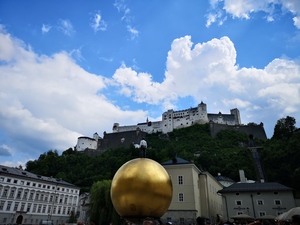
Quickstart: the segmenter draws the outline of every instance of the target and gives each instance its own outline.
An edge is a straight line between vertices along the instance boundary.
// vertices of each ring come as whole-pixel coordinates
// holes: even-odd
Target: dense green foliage
[[[120,224],[121,220],[120,216],[117,213],[114,209],[111,199],[110,194],[111,181],[109,180],[102,180],[104,181],[99,181],[93,184],[90,191],[90,197],[91,201],[90,210],[90,219],[96,223],[94,224],[100,224],[104,221],[108,221],[113,223],[114,224]]]
[[[210,172],[214,177],[219,173],[239,182],[239,170],[244,169],[247,179],[257,180],[256,173],[255,164],[250,151],[247,148],[249,144],[249,137],[242,133],[235,131],[225,130],[218,133],[217,137],[213,138],[210,134],[208,124],[202,125],[197,124],[190,127],[176,130],[167,135],[159,133],[155,134],[147,135],[146,139],[148,143],[147,157],[161,163],[171,159],[177,156],[189,161],[193,161],[198,168]],[[81,187],[82,191],[90,191],[92,184],[98,181],[111,180],[119,167],[129,160],[137,158],[139,154],[138,150],[132,146],[129,148],[121,148],[111,149],[100,155],[91,157],[75,151],[70,148],[65,151],[60,156],[57,151],[50,150],[42,155],[36,160],[27,162],[26,166],[26,170],[37,174],[59,178]],[[270,182],[278,182],[293,188],[300,190],[300,185],[298,181],[300,178],[300,134],[295,125],[295,119],[291,117],[287,117],[279,120],[275,126],[273,137],[265,142],[255,140],[257,144],[264,147],[259,150],[262,163],[266,176],[266,180]],[[201,156],[195,156],[196,151]]]

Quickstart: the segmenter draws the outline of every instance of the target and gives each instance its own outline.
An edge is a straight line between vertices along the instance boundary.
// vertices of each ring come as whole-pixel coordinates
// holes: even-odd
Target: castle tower
[[[231,114],[235,115],[235,121],[236,125],[240,125],[241,123],[240,113],[238,109],[236,108],[230,110]]]
[[[174,128],[173,127],[174,123],[173,118],[174,110],[172,109],[173,110],[168,110],[168,111],[163,113],[162,116],[162,131],[163,133],[167,133],[173,131]]]
[[[113,126],[113,133],[118,132],[119,132],[119,123],[114,123]]]
[[[98,143],[99,135],[96,133],[98,132],[94,133],[93,137]]]
[[[207,105],[201,101],[200,105],[199,103],[198,105],[199,121],[199,123],[207,123],[209,122],[207,114]]]

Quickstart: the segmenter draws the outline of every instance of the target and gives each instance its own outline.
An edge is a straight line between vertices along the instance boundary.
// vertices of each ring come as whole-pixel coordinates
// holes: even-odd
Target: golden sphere
[[[127,162],[121,166],[114,176],[111,187],[111,197],[113,205],[119,215],[128,220],[133,222],[140,221],[147,217],[159,218],[166,212],[170,205],[172,198],[172,191],[173,193],[172,183],[169,175],[163,167],[157,162],[147,158],[137,158],[139,159],[134,159]]]

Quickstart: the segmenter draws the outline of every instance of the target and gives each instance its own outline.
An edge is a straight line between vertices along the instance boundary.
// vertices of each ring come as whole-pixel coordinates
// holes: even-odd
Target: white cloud
[[[105,31],[107,28],[107,24],[102,18],[101,14],[98,12],[94,14],[93,13],[92,19],[90,20],[92,20],[91,24],[90,24],[94,31],[96,32],[101,31]]]
[[[50,25],[43,24],[42,27],[42,31],[43,35],[44,33],[48,33],[50,31],[51,27]]]
[[[136,123],[145,119],[147,113],[141,110],[135,111],[128,110],[124,111],[107,100],[105,96],[101,93],[107,86],[103,77],[98,75],[89,73],[78,66],[68,53],[64,52],[60,52],[50,56],[36,54],[27,46],[21,41],[4,32],[0,32],[0,58],[1,62],[0,67],[0,130],[5,132],[5,142],[2,136],[2,143],[5,143],[0,149],[1,158],[9,153],[15,157],[21,157],[25,162],[31,159],[34,154],[37,158],[41,152],[45,152],[51,149],[64,150],[75,145],[78,137],[82,135],[91,135],[100,129],[109,129],[106,131],[111,131],[113,121],[117,118],[120,123]]]
[[[138,73],[131,68],[129,68],[124,65],[117,70],[113,77],[114,81],[120,85],[120,92],[130,98],[137,102],[147,102],[150,104],[162,104],[165,110],[175,105],[176,101],[180,98],[191,96],[198,102],[204,99],[209,99],[210,102],[215,102],[215,108],[220,107],[228,109],[229,106],[242,108],[246,111],[271,110],[277,116],[283,113],[294,113],[298,112],[300,105],[300,85],[300,66],[299,62],[287,59],[275,59],[267,65],[264,69],[248,68],[243,68],[239,69],[236,65],[236,52],[233,44],[228,37],[223,37],[219,39],[213,39],[205,43],[192,44],[190,35],[174,40],[172,44],[171,49],[168,53],[167,66],[164,81],[160,83],[153,82],[151,74],[143,73]],[[268,115],[269,112],[265,112],[261,115]]]
[[[207,17],[207,26],[210,26],[212,23],[221,21],[221,25],[224,21],[224,17],[220,16],[226,13],[230,15],[234,18],[249,19],[251,18],[251,14],[260,11],[266,13],[266,20],[270,22],[274,21],[274,16],[273,18],[274,13],[279,13],[275,11],[275,7],[281,7],[281,14],[288,12],[295,16],[293,19],[295,26],[300,29],[299,19],[300,13],[300,1],[292,0],[258,0],[260,1],[254,0],[211,0],[210,3],[211,7],[211,11]],[[223,11],[225,13],[219,13]]]
[[[62,31],[65,35],[70,36],[74,34],[75,33],[75,29],[73,27],[72,23],[68,20],[60,19],[58,22],[58,29]]]
[[[130,26],[127,26],[127,29],[131,35],[131,38],[132,40],[136,38],[137,36],[138,38],[139,33],[140,32],[136,29]]]
[[[131,19],[130,12],[131,11],[127,4],[126,4],[125,0],[116,0],[114,4],[114,7],[117,8],[118,12],[123,13],[123,15],[121,19],[122,20],[127,21],[125,22],[130,23]]]
[[[7,145],[3,144],[0,146],[0,155],[7,156],[11,156],[12,155],[11,150]]]
[[[131,10],[130,9],[127,5],[125,1],[126,0],[116,0],[114,4],[114,7],[117,8],[117,9],[119,13],[123,13],[123,15],[121,19],[123,21],[125,21],[127,30],[130,34],[131,40],[133,40],[138,37],[139,33],[139,31],[135,28],[132,25],[133,18],[130,14]]]
[[[166,70],[164,80],[160,83],[154,81],[151,74],[143,72],[138,72],[134,69],[123,64],[115,72],[111,79],[87,72],[77,64],[72,57],[77,50],[71,51],[71,53],[59,52],[50,56],[36,54],[31,48],[1,29],[0,36],[0,68],[0,129],[6,131],[6,141],[1,144],[0,151],[1,156],[8,154],[21,156],[26,161],[35,154],[37,156],[42,152],[52,149],[64,150],[75,145],[78,136],[85,135],[89,136],[100,129],[111,132],[112,123],[116,120],[123,125],[134,124],[146,120],[147,112],[141,110],[133,111],[121,109],[113,103],[116,99],[108,100],[103,93],[118,90],[120,95],[126,97],[121,100],[160,106],[163,110],[176,109],[175,105],[180,98],[192,97],[196,104],[207,99],[213,104],[208,105],[209,112],[216,112],[236,107],[246,113],[240,113],[248,120],[252,119],[254,114],[264,122],[263,116],[267,119],[274,116],[273,123],[283,114],[299,115],[300,101],[300,65],[299,61],[286,58],[279,58],[272,60],[264,69],[248,68],[238,68],[236,61],[237,54],[233,42],[227,37],[217,38],[201,43],[193,43],[190,36],[178,38],[173,41],[166,60]],[[22,152],[17,151],[22,148]]]

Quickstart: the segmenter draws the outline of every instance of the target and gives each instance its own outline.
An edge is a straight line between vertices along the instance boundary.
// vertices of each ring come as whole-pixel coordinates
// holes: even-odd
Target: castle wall
[[[94,138],[84,137],[79,137],[77,141],[76,150],[79,151],[83,151],[88,148],[89,149],[97,149],[97,142]]]
[[[103,139],[100,139],[98,142],[98,146],[97,150],[102,152],[110,148],[124,147],[126,148],[130,147],[131,144],[139,144],[141,139],[146,136],[147,133],[143,132],[138,129],[137,130],[131,131],[122,132],[114,133],[104,133]]]
[[[219,124],[210,122],[209,126],[211,135],[214,137],[221,131],[224,130],[233,130],[241,132],[247,134],[248,136],[251,135],[255,138],[263,140],[267,140],[267,137],[262,123],[258,125],[253,123],[251,123],[247,125],[233,125]]]

